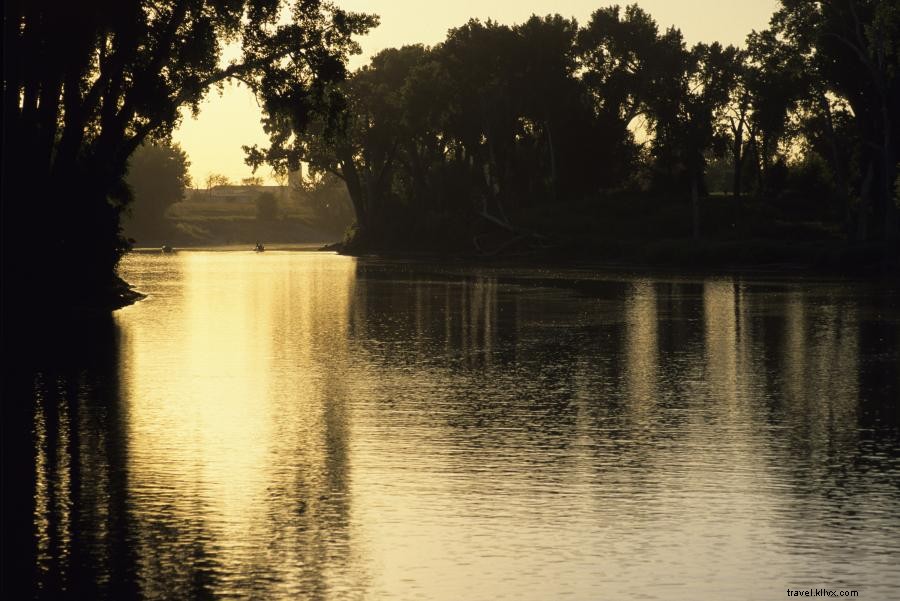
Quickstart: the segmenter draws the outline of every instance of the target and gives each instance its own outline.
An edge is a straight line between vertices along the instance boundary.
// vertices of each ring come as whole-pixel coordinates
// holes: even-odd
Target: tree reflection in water
[[[21,457],[7,504],[19,517],[5,544],[17,546],[18,574],[34,588],[27,598],[409,598],[619,596],[635,591],[679,599],[698,598],[758,584],[823,586],[820,575],[879,594],[897,585],[898,519],[898,318],[895,292],[833,283],[806,285],[725,278],[634,278],[570,271],[560,275],[530,270],[451,268],[271,252],[262,260],[247,253],[188,253],[132,257],[129,278],[150,294],[148,301],[58,336],[59,344],[5,384],[16,403],[4,443]]]

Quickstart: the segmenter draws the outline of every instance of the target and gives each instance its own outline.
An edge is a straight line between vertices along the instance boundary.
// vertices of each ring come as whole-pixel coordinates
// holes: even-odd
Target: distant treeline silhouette
[[[575,215],[601,222],[599,230],[569,227],[589,237],[620,226],[630,230],[627,204],[640,206],[632,221],[674,220],[682,228],[649,228],[663,236],[702,237],[705,229],[700,210],[711,172],[733,199],[717,203],[730,209],[720,219],[731,227],[743,218],[772,223],[788,216],[799,222],[815,220],[842,240],[897,247],[896,182],[900,120],[898,95],[900,8],[891,0],[838,0],[819,2],[784,0],[766,30],[749,34],[744,48],[701,43],[688,48],[679,29],[661,30],[650,15],[635,5],[598,9],[584,27],[558,15],[531,18],[518,26],[473,20],[449,32],[445,41],[431,48],[419,45],[385,50],[332,91],[336,110],[319,116],[289,139],[279,127],[269,149],[249,148],[249,159],[257,164],[308,161],[314,170],[343,178],[354,203],[358,225],[350,242],[360,248],[464,248],[491,224],[526,239],[543,225]],[[298,107],[268,105],[270,124],[284,123]],[[671,206],[681,199],[681,214]]]

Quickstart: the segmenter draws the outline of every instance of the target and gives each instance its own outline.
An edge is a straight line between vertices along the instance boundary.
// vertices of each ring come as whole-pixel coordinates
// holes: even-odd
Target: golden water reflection
[[[353,273],[352,261],[314,262],[297,266],[288,260],[236,261],[227,254],[195,254],[185,258],[182,294],[166,307],[178,336],[138,327],[126,329],[122,373],[129,414],[131,490],[138,539],[139,577],[149,597],[161,598],[174,589],[200,597],[249,589],[268,597],[303,593],[314,598],[326,591],[333,557],[343,557],[347,541],[348,434],[342,414],[346,382],[327,367],[346,354],[346,332]],[[200,565],[203,579],[184,567]],[[154,561],[161,553],[182,561]],[[327,528],[310,526],[317,520],[327,521]]]
[[[702,598],[781,595],[786,587],[845,585],[883,596],[898,586],[900,445],[896,424],[900,323],[891,291],[858,291],[838,284],[806,285],[712,278],[697,281],[610,277],[575,272],[564,279],[533,271],[459,270],[301,253],[196,253],[130,256],[125,276],[151,297],[116,314],[101,355],[76,356],[68,366],[37,371],[32,381],[33,511],[30,517],[37,598],[158,599],[184,598],[385,599]]]

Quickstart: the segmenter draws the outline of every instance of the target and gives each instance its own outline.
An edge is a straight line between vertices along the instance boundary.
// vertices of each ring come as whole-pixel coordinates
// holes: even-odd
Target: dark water
[[[175,255],[130,255],[122,274],[150,297],[48,352],[47,364],[27,374],[16,435],[6,441],[22,464],[15,490],[24,519],[16,523],[16,572],[39,599],[783,599],[788,588],[854,589],[861,599],[893,599],[900,589],[900,294],[885,283],[631,277],[578,271],[445,268],[366,261],[317,253],[186,252]]]

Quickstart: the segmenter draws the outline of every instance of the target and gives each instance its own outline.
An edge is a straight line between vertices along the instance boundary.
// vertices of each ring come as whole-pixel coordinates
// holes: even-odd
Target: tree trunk
[[[759,196],[762,192],[762,175],[759,145],[755,133],[751,131],[748,135],[748,147],[744,153],[745,160],[747,160],[748,154],[751,161],[752,175],[756,185],[755,193]]]
[[[858,209],[858,213],[856,237],[857,242],[862,243],[866,242],[868,235],[868,216],[871,202],[870,201],[871,188],[874,175],[874,170],[873,165],[870,161],[860,191],[860,201]]]
[[[835,183],[841,198],[845,205],[845,233],[848,240],[852,235],[852,213],[850,201],[850,195],[840,155],[834,130],[833,117],[828,99],[824,93],[820,91],[818,94],[818,102],[825,118],[826,133],[832,158],[832,169],[835,179]]]
[[[365,200],[363,188],[359,178],[358,170],[353,162],[352,157],[346,156],[342,158],[340,165],[342,176],[344,180],[355,212],[357,228],[360,230],[366,230],[369,225],[369,212]]]
[[[554,146],[552,134],[549,122],[547,122],[546,125],[550,157],[551,177],[551,202],[556,205],[557,199],[557,169],[555,148]]]
[[[881,152],[882,163],[881,192],[884,204],[884,233],[885,261],[890,268],[897,265],[898,259],[896,251],[897,222],[896,207],[893,191],[895,180],[895,164],[892,156],[891,137],[891,122],[886,98],[882,95],[882,116],[883,136]]]
[[[696,241],[700,239],[700,217],[698,176],[695,170],[692,176],[691,181],[691,197],[692,211],[693,239]]]
[[[742,178],[741,179],[744,159],[743,148],[743,132],[741,127],[735,132],[735,139],[733,147],[733,197],[736,202],[740,202]]]

